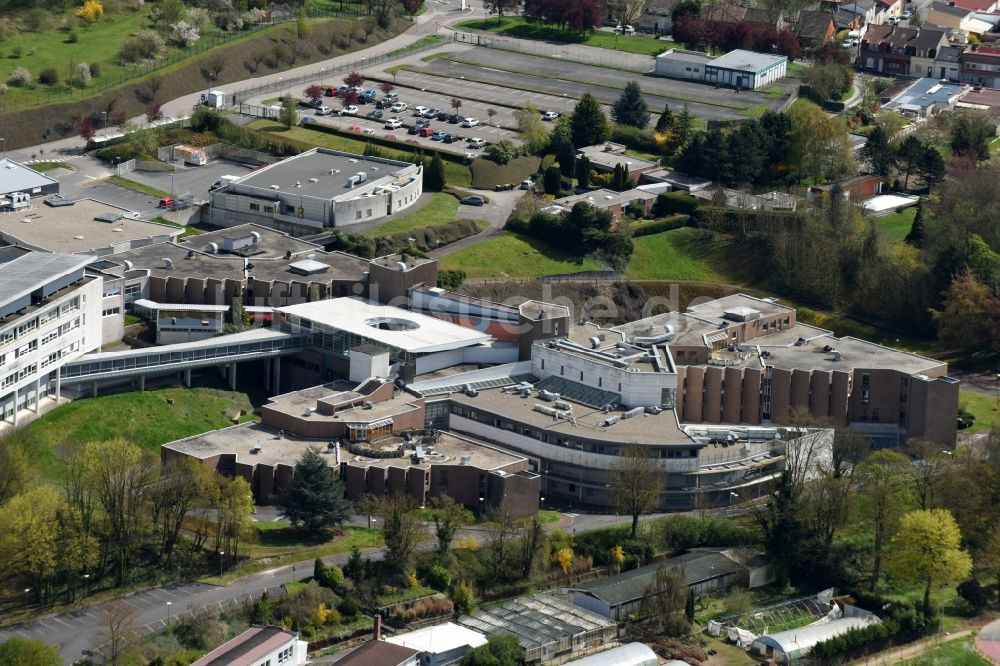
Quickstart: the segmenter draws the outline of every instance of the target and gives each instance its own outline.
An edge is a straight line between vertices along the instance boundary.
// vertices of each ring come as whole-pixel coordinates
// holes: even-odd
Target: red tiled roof
[[[954,0],[955,6],[965,9],[976,11],[986,11],[991,10],[994,6],[997,0]]]

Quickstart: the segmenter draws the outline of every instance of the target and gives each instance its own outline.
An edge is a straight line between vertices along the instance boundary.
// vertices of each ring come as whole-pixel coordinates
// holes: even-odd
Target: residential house
[[[635,27],[642,32],[650,32],[656,34],[670,34],[673,28],[672,19],[672,13],[681,0],[649,0],[646,4]]]
[[[961,65],[961,60],[964,49],[959,46],[944,46],[939,49],[934,62],[934,76],[939,79],[957,83],[960,79]]]
[[[794,33],[802,45],[808,47],[818,47],[835,40],[836,30],[832,13],[825,12],[802,10],[794,27]]]
[[[421,666],[443,666],[456,663],[467,653],[475,648],[487,644],[487,639],[482,633],[454,623],[448,622],[389,637],[384,642],[418,651]]]
[[[811,186],[808,191],[807,197],[809,201],[814,201],[830,194],[838,186],[844,197],[856,201],[861,201],[869,199],[881,193],[883,185],[883,177],[876,175],[861,175],[840,182],[820,185]]]
[[[859,49],[858,64],[862,69],[888,75],[908,75],[910,71],[911,51],[908,47],[910,41],[917,37],[920,31],[916,28],[904,27],[889,25],[870,26],[866,34],[863,38]]]
[[[585,156],[589,159],[592,169],[601,173],[612,173],[617,165],[624,165],[628,171],[628,177],[638,179],[643,173],[657,169],[660,165],[656,162],[632,156],[626,154],[626,146],[611,142],[607,142],[597,145],[584,147],[577,150],[577,156]]]
[[[877,0],[876,5],[876,22],[882,24],[890,22],[890,18],[898,20],[904,10],[904,0]]]
[[[622,214],[632,205],[640,206],[645,214],[650,213],[658,195],[655,193],[638,189],[631,189],[621,192],[605,189],[591,191],[575,194],[555,200],[550,208],[556,209],[552,212],[569,212],[575,204],[582,201],[600,210],[606,210],[610,212],[615,223],[620,222]]]
[[[845,3],[840,6],[839,12],[844,12],[852,14],[860,18],[862,25],[869,24],[867,25],[877,24],[876,17],[877,13],[876,6],[876,0],[853,0],[850,2]]]
[[[998,3],[997,0],[951,0],[951,4],[957,7],[977,12],[990,13],[996,11],[998,7]]]
[[[928,6],[925,22],[948,28],[963,29],[968,29],[963,26],[973,15],[973,11],[945,2],[935,1]]]
[[[372,640],[355,649],[345,656],[337,661],[338,666],[420,666],[419,656],[420,652],[414,649],[380,640]]]
[[[922,28],[916,37],[909,41],[907,48],[911,54],[909,75],[917,77],[933,77],[935,59],[940,49],[948,46],[947,33],[943,30]]]
[[[982,46],[965,51],[961,56],[960,82],[994,88],[1000,87],[1000,47],[988,46]]]
[[[839,8],[833,14],[833,19],[835,24],[836,30],[860,30],[865,24],[862,15]]]
[[[956,104],[956,108],[964,108],[988,111],[995,113],[1000,111],[1000,90],[987,88],[974,88]]]

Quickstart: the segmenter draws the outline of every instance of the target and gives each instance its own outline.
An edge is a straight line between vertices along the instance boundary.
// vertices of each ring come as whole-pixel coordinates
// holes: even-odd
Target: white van
[[[224,187],[229,184],[239,179],[241,176],[229,175],[224,175],[211,186],[210,191]]]

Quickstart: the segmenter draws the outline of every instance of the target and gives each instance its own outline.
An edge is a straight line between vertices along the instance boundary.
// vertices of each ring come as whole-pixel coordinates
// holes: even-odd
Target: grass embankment
[[[247,127],[280,140],[288,140],[308,146],[318,146],[362,155],[368,142],[361,138],[354,138],[301,127],[286,128],[271,120],[261,119],[252,123]],[[446,180],[449,184],[459,187],[470,187],[472,182],[470,170],[467,166],[445,159],[443,161]],[[400,149],[393,149],[377,146],[386,157],[393,159],[408,160],[418,147],[399,143]]]
[[[38,162],[29,165],[31,169],[42,173],[58,169],[63,169],[73,171],[74,169],[71,165],[61,162],[47,161],[45,162]]]
[[[169,193],[146,184],[142,183],[116,175],[106,177],[105,181],[112,184],[143,194],[153,197],[162,198],[171,196]]]
[[[612,50],[645,55],[657,55],[671,48],[682,47],[678,43],[668,40],[662,40],[640,35],[617,35],[611,32],[596,30],[583,33],[529,22],[522,17],[504,17],[497,19],[492,18],[466,21],[455,25],[459,29],[487,31],[518,38],[563,43],[572,43]]]
[[[328,539],[294,529],[285,521],[261,521],[256,523],[259,542],[249,547],[248,553],[249,559],[221,576],[204,577],[199,582],[215,585],[224,585],[244,576],[297,562],[349,552],[356,546],[360,549],[385,546],[380,529],[371,530],[366,528],[346,527],[341,532]]]
[[[232,425],[232,418],[238,411],[247,414],[253,407],[247,394],[209,388],[184,388],[176,387],[79,399],[58,408],[22,429],[11,434],[4,443],[21,446],[36,473],[45,478],[57,479],[64,473],[68,459],[79,446],[87,442],[123,438],[158,454],[160,445],[174,440]],[[252,414],[242,420],[256,420]]]
[[[469,278],[512,278],[567,274],[578,272],[608,270],[605,266],[591,259],[572,255],[538,239],[510,232],[505,232],[444,257],[439,262],[439,270],[463,270]]]
[[[903,242],[905,238],[909,233],[918,208],[913,206],[900,211],[877,218],[877,224],[887,239],[896,242]]]
[[[978,432],[991,430],[994,425],[1000,425],[1000,386],[998,392],[992,395],[969,390],[961,390],[959,396],[959,405],[972,414],[976,418],[974,423],[968,431]]]
[[[150,220],[151,222],[174,228],[183,229],[183,231],[177,238],[178,240],[193,236],[199,235],[203,232],[192,225],[180,225],[160,216],[158,216]]]
[[[456,219],[459,206],[458,199],[450,194],[442,193],[433,193],[429,200],[411,213],[402,216],[384,225],[366,231],[363,235],[372,238],[410,231],[417,229],[443,225]]]
[[[969,636],[945,642],[918,657],[898,663],[901,666],[991,666],[991,662],[985,659],[976,652],[973,643],[974,638]]]
[[[683,228],[671,231],[639,237],[633,240],[635,250],[627,271],[628,278],[636,280],[688,280],[724,282],[724,278],[711,266],[704,255],[704,244],[702,240],[702,233],[695,229]]]

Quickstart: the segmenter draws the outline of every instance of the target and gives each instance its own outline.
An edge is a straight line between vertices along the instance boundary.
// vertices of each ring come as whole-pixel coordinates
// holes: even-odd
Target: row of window
[[[262,206],[258,203],[253,203],[253,202],[249,204],[249,210],[256,212],[260,212]],[[263,212],[266,214],[274,214],[274,207],[270,205],[263,205]]]
[[[44,369],[53,363],[70,354],[77,352],[80,347],[79,341],[75,341],[70,345],[50,354],[41,362],[40,367]]]
[[[80,298],[76,297],[67,301],[58,307],[51,308],[41,313],[36,317],[25,321],[13,328],[0,332],[0,348],[11,343],[17,339],[36,329],[41,325],[57,317],[80,308]]]
[[[116,307],[104,309],[102,312],[102,317],[106,317],[115,316],[121,314],[121,308],[116,306]]]
[[[37,368],[37,364],[30,364],[11,374],[4,378],[0,383],[0,388],[6,388],[36,372]]]

